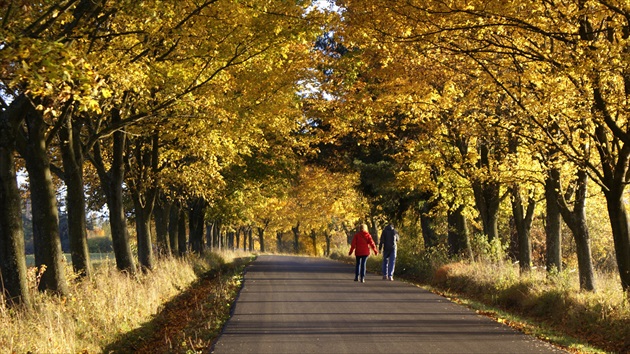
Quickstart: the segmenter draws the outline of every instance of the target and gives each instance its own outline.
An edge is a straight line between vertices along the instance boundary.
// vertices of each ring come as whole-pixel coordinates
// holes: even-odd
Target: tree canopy
[[[69,224],[74,268],[87,277],[90,273],[85,231],[85,205],[108,207],[117,267],[126,272],[151,269],[155,242],[167,254],[179,241],[180,254],[230,244],[225,238],[248,235],[263,250],[273,248],[264,235],[293,233],[293,252],[328,253],[331,238],[364,221],[375,231],[387,221],[419,224],[425,249],[447,243],[452,256],[474,258],[470,246],[471,232],[514,245],[512,255],[527,272],[533,263],[530,231],[535,220],[545,220],[546,266],[562,268],[559,244],[562,218],[575,239],[582,288],[595,290],[586,201],[590,194],[604,195],[622,289],[630,289],[630,234],[625,202],[630,156],[627,99],[630,89],[628,46],[630,9],[624,2],[603,0],[547,1],[438,1],[340,0],[335,3],[260,0],[154,1],[52,0],[35,2],[15,0],[4,2],[0,15],[0,57],[2,202],[11,217],[0,220],[1,250],[13,261],[1,264],[5,279],[19,279],[9,291],[17,300],[23,295],[23,256],[17,206],[16,170],[25,167],[30,177],[37,265],[50,267],[39,288],[67,294],[60,256],[56,189],[61,180],[67,187],[67,206],[75,217]],[[132,254],[126,218],[130,217],[136,228],[137,255]]]

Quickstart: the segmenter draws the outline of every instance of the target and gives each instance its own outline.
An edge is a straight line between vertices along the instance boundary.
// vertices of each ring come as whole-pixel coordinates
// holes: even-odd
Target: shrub
[[[555,321],[560,318],[567,310],[567,304],[571,296],[566,291],[559,289],[552,289],[543,292],[534,298],[526,299],[525,304],[526,311],[535,317],[546,318]]]
[[[521,309],[528,298],[530,294],[530,284],[526,282],[518,282],[502,290],[497,290],[496,303],[499,306],[504,309],[510,310],[511,309]]]
[[[328,257],[334,260],[343,260],[348,258],[347,251],[345,253],[341,250],[338,249],[332,250],[330,255]]]
[[[447,250],[445,246],[442,245],[419,251],[406,248],[399,248],[397,256],[396,274],[409,276],[421,279],[426,282],[432,282],[435,274],[436,270],[444,265],[449,263],[449,259]]]
[[[87,239],[89,253],[106,253],[113,252],[113,244],[111,238],[104,236],[98,237],[92,237]]]
[[[507,254],[508,244],[503,245],[500,239],[496,238],[490,241],[488,239],[486,235],[478,234],[471,238],[471,247],[476,261],[481,262],[486,262],[499,264],[503,263],[506,258],[507,260]]]

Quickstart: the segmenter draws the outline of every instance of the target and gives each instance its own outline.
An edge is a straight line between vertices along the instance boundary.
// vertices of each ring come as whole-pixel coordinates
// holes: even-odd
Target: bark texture
[[[31,304],[27,286],[25,253],[20,194],[18,189],[15,165],[15,128],[10,124],[11,120],[10,114],[14,114],[13,106],[0,114],[0,208],[2,212],[0,216],[0,269],[2,277],[2,290],[8,305],[20,305],[28,308]]]

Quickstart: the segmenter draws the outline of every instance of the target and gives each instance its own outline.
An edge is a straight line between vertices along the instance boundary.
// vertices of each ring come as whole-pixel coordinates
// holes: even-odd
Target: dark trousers
[[[359,279],[359,275],[361,279],[364,279],[366,274],[366,265],[367,257],[369,256],[356,256],[355,278],[355,280]]]

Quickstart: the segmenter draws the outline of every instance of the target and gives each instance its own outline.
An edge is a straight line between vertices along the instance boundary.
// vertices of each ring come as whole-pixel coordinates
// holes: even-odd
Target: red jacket
[[[371,236],[368,232],[364,231],[358,231],[353,237],[349,254],[350,256],[356,249],[355,256],[369,256],[370,252],[370,248],[372,249],[375,255],[379,253],[378,252],[376,246]]]

